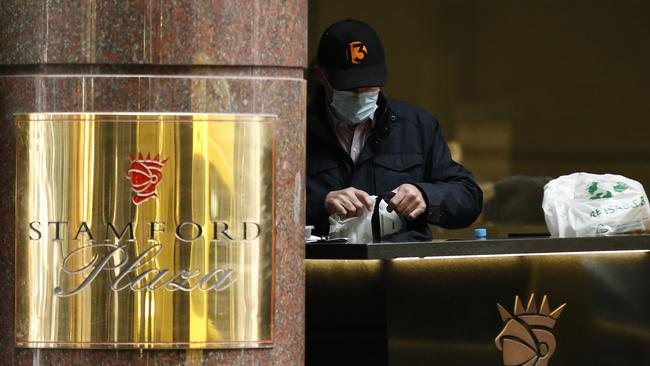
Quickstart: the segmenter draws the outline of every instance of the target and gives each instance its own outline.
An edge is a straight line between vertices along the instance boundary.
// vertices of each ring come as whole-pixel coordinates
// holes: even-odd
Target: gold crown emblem
[[[534,300],[534,294],[531,294],[526,309],[516,295],[513,313],[508,312],[503,306],[497,303],[497,308],[504,323],[503,329],[495,339],[496,348],[501,351],[504,366],[546,366],[554,353],[557,345],[556,340],[552,332],[557,320],[565,307],[566,303],[551,311],[547,298],[544,296],[538,309]]]

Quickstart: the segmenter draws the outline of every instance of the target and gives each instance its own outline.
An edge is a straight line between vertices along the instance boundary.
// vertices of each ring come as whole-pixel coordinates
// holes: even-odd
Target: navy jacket
[[[325,197],[331,191],[354,187],[373,195],[391,191],[405,183],[411,183],[418,187],[423,194],[427,203],[427,210],[417,219],[408,223],[407,230],[382,240],[397,241],[430,240],[432,236],[426,222],[446,228],[459,228],[469,226],[481,212],[482,192],[475,182],[471,173],[461,165],[453,161],[437,120],[422,109],[401,101],[389,99],[380,93],[375,119],[376,123],[355,164],[339,143],[327,119],[324,89],[321,87],[308,112],[307,137],[307,224],[316,226],[314,232],[319,235],[326,235],[329,230],[328,214],[324,206]]]

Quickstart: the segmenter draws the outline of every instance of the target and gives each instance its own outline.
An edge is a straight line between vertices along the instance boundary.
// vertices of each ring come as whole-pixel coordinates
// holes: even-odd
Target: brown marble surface
[[[206,351],[192,354],[196,364],[273,364],[286,365],[302,363],[304,335],[304,249],[302,231],[304,224],[304,159],[305,81],[299,78],[273,77],[165,76],[95,76],[8,75],[0,77],[0,119],[5,128],[2,133],[2,154],[8,158],[1,161],[0,206],[5,229],[1,233],[0,272],[4,279],[0,284],[0,293],[14,294],[13,256],[14,192],[15,163],[13,159],[15,142],[12,121],[12,113],[59,111],[87,111],[98,112],[121,111],[144,112],[267,113],[278,114],[276,176],[276,286],[275,347],[271,349],[251,350]],[[73,365],[102,360],[99,364],[186,364],[188,355],[184,351],[95,351],[14,349],[12,332],[3,331],[0,335],[0,357],[14,359],[20,364],[50,364]],[[13,295],[0,298],[0,330],[13,329]]]
[[[243,65],[304,67],[307,62],[307,2],[303,0],[249,0],[227,1],[183,0],[112,0],[90,1],[48,0],[16,0],[2,2],[0,9],[0,64],[147,64],[178,65]]]
[[[307,63],[307,2],[303,0],[252,0],[230,1],[168,0],[112,0],[90,1],[44,0],[2,1],[0,8],[0,124],[0,152],[0,221],[3,225],[0,235],[0,309],[0,364],[35,365],[299,365],[304,360],[304,239],[305,85],[303,70]],[[188,112],[211,113],[269,113],[278,115],[276,157],[276,297],[274,347],[269,349],[136,351],[15,349],[13,339],[15,154],[14,113],[39,112]]]

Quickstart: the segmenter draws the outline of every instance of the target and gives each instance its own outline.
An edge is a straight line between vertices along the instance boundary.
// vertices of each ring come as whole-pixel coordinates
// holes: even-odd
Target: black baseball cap
[[[333,24],[326,29],[320,39],[317,58],[318,62],[324,69],[328,79],[333,88],[339,90],[344,90],[361,87],[372,87],[385,85],[387,81],[387,73],[385,63],[383,46],[377,34],[371,26],[359,20],[347,19]]]

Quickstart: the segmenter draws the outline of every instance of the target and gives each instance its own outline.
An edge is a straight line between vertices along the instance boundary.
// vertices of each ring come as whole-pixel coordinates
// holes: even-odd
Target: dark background
[[[647,125],[650,120],[650,2],[641,0],[609,1],[577,0],[573,1],[459,0],[364,0],[349,2],[309,0],[309,56],[313,59],[321,32],[332,22],[348,17],[365,20],[375,28],[384,42],[389,72],[389,82],[385,89],[389,96],[417,104],[439,118],[448,139],[459,142],[463,151],[462,162],[472,170],[480,181],[487,182],[518,174],[555,177],[579,171],[620,174],[650,186],[650,148]]]

